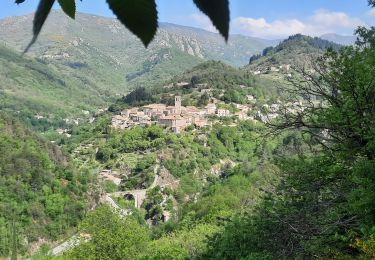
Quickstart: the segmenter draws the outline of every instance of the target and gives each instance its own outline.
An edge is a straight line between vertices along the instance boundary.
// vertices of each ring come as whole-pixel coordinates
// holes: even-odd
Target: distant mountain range
[[[325,34],[321,36],[320,37],[320,38],[337,43],[337,44],[346,45],[352,45],[354,44],[356,40],[356,36],[352,35],[353,36],[346,36],[333,33],[329,33],[331,34]]]
[[[177,74],[205,60],[219,60],[234,66],[245,65],[251,55],[257,53],[267,46],[276,44],[275,42],[266,40],[238,35],[232,35],[227,45],[220,35],[199,29],[165,23],[161,23],[156,37],[146,50],[140,41],[115,19],[102,17],[86,14],[77,14],[76,20],[72,20],[59,11],[53,11],[48,19],[40,37],[37,42],[32,48],[29,54],[50,63],[56,63],[63,69],[80,69],[84,71],[87,67],[94,71],[99,82],[106,78],[112,79],[117,78],[116,85],[110,88],[114,90],[120,90],[129,85],[146,84],[151,80],[160,80]],[[0,39],[11,46],[19,50],[23,50],[31,38],[31,26],[34,15],[30,14],[25,16],[11,17],[0,21]]]

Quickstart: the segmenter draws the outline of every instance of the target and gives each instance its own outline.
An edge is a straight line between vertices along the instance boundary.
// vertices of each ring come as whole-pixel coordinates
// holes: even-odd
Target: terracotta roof
[[[164,104],[150,104],[143,107],[146,108],[152,108],[150,109],[157,108],[164,108],[167,106]]]
[[[168,120],[181,119],[183,118],[179,115],[167,115],[169,116],[165,116],[159,119],[161,119],[164,120],[162,119]]]
[[[188,112],[198,112],[201,111],[197,108],[193,106],[187,106],[186,109]]]

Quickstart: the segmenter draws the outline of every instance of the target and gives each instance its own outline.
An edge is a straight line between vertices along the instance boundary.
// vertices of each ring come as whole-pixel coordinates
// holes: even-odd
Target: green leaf
[[[58,0],[59,3],[61,7],[65,14],[66,14],[73,19],[75,19],[76,8],[75,1],[76,0]]]
[[[156,33],[158,25],[157,20],[157,11],[156,7],[155,0],[106,0],[110,8],[120,21],[123,24],[142,41],[146,48],[152,40]]]
[[[34,17],[33,26],[33,37],[31,41],[25,50],[24,53],[26,53],[29,49],[35,42],[50,12],[55,1],[56,0],[40,0],[37,10]]]
[[[225,38],[226,42],[228,40],[229,30],[230,15],[229,8],[229,4],[228,0],[194,0],[194,2],[199,9],[205,14],[209,17],[213,24],[224,38]]]

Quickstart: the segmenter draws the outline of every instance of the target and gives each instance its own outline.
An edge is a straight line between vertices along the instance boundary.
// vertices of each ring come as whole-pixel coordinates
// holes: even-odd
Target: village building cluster
[[[198,108],[194,106],[181,106],[181,96],[175,96],[175,102],[174,106],[167,106],[164,104],[152,104],[144,106],[140,108],[133,108],[122,111],[120,115],[113,116],[112,121],[112,127],[118,129],[124,129],[139,125],[141,126],[145,126],[153,124],[157,124],[165,126],[169,128],[175,133],[179,133],[187,127],[193,125],[200,128],[210,126],[208,118],[211,115],[215,115],[219,117],[224,117],[235,116],[241,119],[247,119],[248,106],[237,104],[236,107],[240,111],[233,114],[228,110],[223,108],[217,108],[216,103],[210,103],[203,108]]]
[[[211,114],[215,114],[216,107],[213,103],[208,105],[203,109],[199,109],[193,106],[189,106],[185,107],[181,105],[181,96],[175,96],[175,102],[174,106],[167,106],[164,104],[152,104],[144,106],[140,108],[133,108],[122,111],[120,115],[115,115],[112,119],[112,127],[120,129],[129,128],[138,125],[144,126],[154,124],[158,124],[163,125],[169,128],[175,133],[179,133],[188,126],[193,124],[199,127],[209,126],[207,116]]]
[[[283,104],[280,100],[270,105],[264,104],[255,111],[257,100],[253,95],[247,95],[246,97],[248,104],[240,104],[232,103],[231,105],[234,109],[229,110],[224,102],[212,97],[209,104],[202,108],[198,108],[194,106],[182,106],[180,96],[174,96],[175,103],[173,107],[158,103],[146,105],[142,107],[135,107],[124,110],[119,114],[112,117],[111,123],[111,127],[117,129],[124,129],[131,128],[135,126],[148,126],[155,124],[164,126],[176,133],[180,133],[188,127],[193,125],[199,128],[210,126],[213,120],[209,120],[210,116],[215,116],[221,118],[230,117],[234,117],[240,120],[251,120],[266,123],[278,117],[282,106],[288,112],[293,114],[305,110],[301,101]],[[58,134],[70,137],[69,129],[60,128],[56,129]],[[66,123],[78,124],[78,119],[71,120],[67,119]],[[95,117],[89,117],[89,123],[93,123]],[[36,114],[35,118],[45,118]]]
[[[251,72],[255,75],[265,74],[268,73],[283,72],[287,73],[288,77],[291,77],[291,75],[289,72],[291,69],[291,65],[289,64],[284,64],[277,66],[259,67],[254,71]]]

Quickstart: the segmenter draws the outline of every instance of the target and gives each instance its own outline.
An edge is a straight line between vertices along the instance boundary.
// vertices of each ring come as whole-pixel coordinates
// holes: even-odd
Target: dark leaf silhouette
[[[75,18],[76,9],[75,0],[58,0],[59,3],[62,9],[67,15],[73,19]]]
[[[158,25],[157,20],[157,12],[156,5],[154,0],[106,0],[110,8],[120,21],[133,33],[140,38],[144,45],[147,47],[152,40],[157,30]]]
[[[106,0],[110,8],[120,21],[124,25],[141,40],[146,47],[147,47],[154,37],[158,27],[158,15],[155,0]],[[193,0],[200,10],[210,18],[213,24],[224,38],[227,42],[229,34],[229,23],[230,19],[229,4],[229,0]],[[35,43],[42,28],[56,0],[40,0],[34,19],[33,26],[33,37],[30,43],[27,47],[24,52],[27,52],[31,46]],[[59,3],[63,11],[69,16],[74,19],[75,18],[76,10],[75,0],[58,0]],[[20,4],[26,1],[24,0],[15,0],[15,4]],[[373,5],[374,0],[370,0],[368,4]]]
[[[223,37],[227,40],[228,40],[229,30],[229,23],[230,19],[229,4],[228,0],[194,0],[194,2],[200,10],[210,18],[213,24],[218,30]]]
[[[31,41],[27,47],[24,52],[27,52],[29,49],[35,42],[50,12],[55,1],[56,0],[40,0],[37,10],[34,17],[33,26],[33,37]]]

